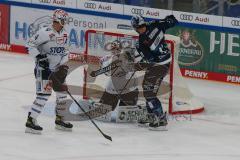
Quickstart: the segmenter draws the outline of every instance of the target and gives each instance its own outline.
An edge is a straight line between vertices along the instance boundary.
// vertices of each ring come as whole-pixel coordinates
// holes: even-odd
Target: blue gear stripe
[[[36,99],[43,100],[47,101],[49,99],[42,97],[36,97]]]
[[[41,93],[37,93],[37,96],[51,96],[51,94]]]
[[[36,112],[40,114],[42,112],[34,108],[30,108],[35,112]]]

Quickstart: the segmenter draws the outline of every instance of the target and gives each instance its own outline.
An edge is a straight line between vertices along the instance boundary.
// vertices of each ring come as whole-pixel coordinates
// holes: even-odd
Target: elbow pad
[[[37,48],[33,47],[27,47],[29,55],[33,57],[35,57],[40,54],[40,53]]]

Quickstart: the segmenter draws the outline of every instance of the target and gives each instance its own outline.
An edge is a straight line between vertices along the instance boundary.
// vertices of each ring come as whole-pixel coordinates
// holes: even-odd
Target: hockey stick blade
[[[72,95],[68,90],[66,91],[68,94],[78,106],[82,111],[82,113],[83,111],[92,123],[104,137],[109,140],[112,141],[112,138],[104,133],[103,132],[93,120],[86,112],[82,107]]]
[[[109,136],[105,134],[103,134],[104,137],[109,140],[112,141],[112,138]]]

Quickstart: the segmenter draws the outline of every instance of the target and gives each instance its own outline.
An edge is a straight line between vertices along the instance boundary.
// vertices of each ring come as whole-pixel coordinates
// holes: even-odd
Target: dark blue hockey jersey
[[[139,35],[139,38],[138,43],[136,46],[136,48],[138,52],[141,56],[143,61],[153,63],[158,63],[165,64],[170,62],[171,60],[171,54],[166,44],[164,35],[167,29],[173,27],[178,22],[175,18],[175,17],[171,15],[172,16],[167,16],[165,19],[157,21],[152,21],[146,24],[146,32],[143,33]]]

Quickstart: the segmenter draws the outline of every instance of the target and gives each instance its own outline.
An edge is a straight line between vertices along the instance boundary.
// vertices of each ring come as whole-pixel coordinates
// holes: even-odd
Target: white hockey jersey
[[[67,62],[69,53],[68,48],[68,33],[63,29],[59,32],[55,31],[51,26],[48,27],[44,27],[40,29],[37,33],[30,38],[26,46],[28,49],[29,54],[34,57],[35,57],[40,54],[46,54],[49,62],[49,70],[54,71],[58,66],[63,64]]]
[[[102,68],[107,66],[116,60],[120,60],[122,62],[120,66],[120,67],[117,68],[106,73],[104,74],[106,75],[110,77],[110,78],[106,86],[105,85],[107,93],[116,94],[120,94],[118,93],[124,94],[128,93],[136,89],[138,84],[137,79],[134,77],[137,77],[133,75],[134,73],[133,61],[132,61],[128,58],[127,57],[126,51],[123,49],[121,53],[116,55],[107,55],[101,58],[100,63],[101,61]]]

